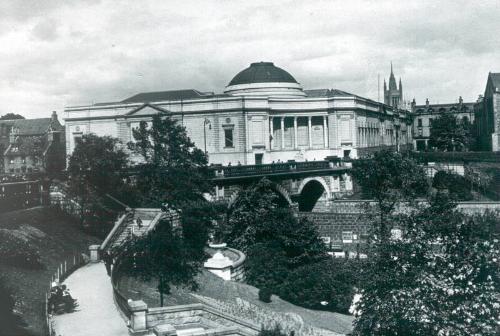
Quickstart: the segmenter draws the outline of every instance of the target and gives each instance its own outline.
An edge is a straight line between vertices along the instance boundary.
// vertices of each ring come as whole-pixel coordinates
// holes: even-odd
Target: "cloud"
[[[0,3],[0,44],[9,47],[0,49],[0,98],[3,102],[0,114],[15,112],[31,117],[47,116],[54,109],[59,111],[69,105],[121,100],[138,92],[186,88],[221,92],[234,75],[254,61],[271,61],[290,72],[306,88],[337,88],[373,99],[377,98],[378,76],[387,79],[392,59],[396,77],[402,77],[406,98],[423,102],[427,96],[433,101],[453,101],[460,95],[470,102],[483,92],[488,71],[500,71],[499,59],[500,41],[495,34],[500,30],[498,1],[469,2],[465,1],[299,1],[294,0],[272,1],[150,1],[34,1],[4,1]]]

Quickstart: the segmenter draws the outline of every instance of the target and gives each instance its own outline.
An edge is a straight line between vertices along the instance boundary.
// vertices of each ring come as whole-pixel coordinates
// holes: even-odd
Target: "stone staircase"
[[[136,208],[127,210],[127,212],[119,217],[114,226],[104,241],[101,245],[101,251],[115,251],[129,239],[133,237],[139,237],[145,234],[154,228],[159,220],[170,215],[167,213],[163,213],[160,209],[150,208]]]

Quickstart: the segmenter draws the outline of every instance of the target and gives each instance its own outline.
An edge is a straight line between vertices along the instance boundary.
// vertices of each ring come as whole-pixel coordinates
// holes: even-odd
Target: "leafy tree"
[[[197,148],[187,135],[184,127],[168,116],[155,115],[150,128],[146,122],[141,122],[138,128],[133,130],[133,134],[135,141],[128,144],[129,148],[143,158],[144,163],[138,166],[139,171],[137,182],[137,186],[141,193],[144,206],[160,207],[166,204],[173,208],[182,208],[184,203],[202,199],[203,194],[210,191],[210,179],[208,178],[207,157],[203,151]]]
[[[69,184],[70,192],[78,198],[80,207],[80,218],[82,225],[87,215],[91,213],[91,209],[95,210],[103,205],[99,203],[107,193],[116,194],[125,185],[121,176],[121,171],[126,168],[128,163],[127,154],[119,148],[119,141],[114,138],[106,136],[102,137],[92,134],[85,134],[77,143],[72,155],[70,156],[68,168],[69,176]]]
[[[160,221],[154,229],[146,235],[129,241],[124,249],[124,255],[120,258],[124,271],[133,276],[138,277],[146,281],[155,280],[157,284],[157,289],[160,294],[160,306],[164,305],[164,296],[170,293],[171,286],[184,286],[194,290],[198,287],[194,277],[200,270],[207,257],[203,250],[208,238],[208,229],[201,227],[199,232],[193,229],[193,222],[184,220],[181,227],[170,219],[165,218]]]
[[[424,171],[414,160],[399,153],[391,151],[381,151],[375,153],[370,159],[362,160],[358,160],[354,162],[352,173],[356,181],[361,187],[364,197],[375,200],[379,219],[375,226],[376,233],[380,239],[384,239],[388,237],[390,233],[390,228],[387,222],[387,218],[401,201],[412,201],[418,196],[425,195],[428,188],[427,178]]]
[[[461,123],[452,113],[444,113],[432,121],[430,129],[429,145],[443,151],[460,151],[465,150],[469,147],[470,137],[470,123]]]
[[[1,116],[0,119],[1,120],[7,120],[22,119],[26,119],[22,115],[13,113],[6,113],[6,114]]]
[[[491,214],[476,216],[468,216],[458,211],[446,194],[439,193],[430,199],[429,205],[411,210],[404,214],[399,214],[397,220],[404,232],[401,239],[377,240],[371,245],[361,289],[362,296],[357,306],[354,335],[496,335],[500,299],[499,293],[500,275],[498,264],[500,253],[500,245],[494,228],[499,219]]]

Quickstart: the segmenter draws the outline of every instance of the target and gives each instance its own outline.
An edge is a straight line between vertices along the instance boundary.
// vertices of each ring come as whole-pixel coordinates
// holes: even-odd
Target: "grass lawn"
[[[45,329],[45,312],[44,299],[52,276],[61,262],[72,258],[74,254],[88,251],[88,245],[100,242],[96,238],[89,236],[78,229],[74,220],[54,209],[38,207],[30,209],[21,210],[0,214],[0,230],[26,241],[39,252],[45,269],[39,270],[30,270],[15,266],[3,265],[0,259],[0,274],[5,278],[8,285],[14,291],[17,303],[16,308],[28,325],[28,330],[34,335],[44,335]]]
[[[322,311],[318,311],[304,308],[294,305],[273,295],[271,303],[264,303],[258,299],[258,289],[252,286],[246,284],[230,281],[225,281],[205,270],[198,276],[197,281],[200,287],[196,293],[202,296],[214,298],[223,301],[234,301],[235,298],[240,298],[260,307],[278,312],[282,312],[295,313],[301,316],[304,322],[313,326],[330,330],[343,334],[351,331],[353,318],[352,316]],[[158,307],[160,300],[154,283],[147,283],[128,277],[123,277],[120,281],[119,285],[125,295],[135,300],[143,299],[150,307]],[[177,305],[200,302],[190,294],[190,291],[184,289],[174,288],[171,295],[165,296],[165,305]]]

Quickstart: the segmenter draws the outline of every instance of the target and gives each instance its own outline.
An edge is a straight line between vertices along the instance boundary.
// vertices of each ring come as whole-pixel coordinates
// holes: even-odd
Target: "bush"
[[[300,267],[290,272],[288,277],[282,286],[280,292],[280,297],[295,304],[308,308],[338,312],[343,313],[347,313],[351,305],[354,294],[354,288],[359,280],[356,275],[359,267],[362,262],[357,260],[330,259]]]
[[[287,336],[287,334],[282,331],[279,325],[276,325],[274,329],[263,329],[259,332],[258,336]]]
[[[23,327],[25,325],[21,318],[14,313],[15,300],[10,289],[6,285],[3,279],[1,277],[0,280],[0,336],[15,335],[27,335],[27,333]]]
[[[270,303],[271,301],[271,297],[272,293],[270,289],[266,288],[263,288],[258,291],[259,300],[266,303]]]
[[[41,260],[39,252],[34,249],[27,241],[16,237],[4,231],[0,230],[0,263],[31,269],[42,269],[44,266]]]
[[[437,189],[447,189],[450,195],[453,200],[462,201],[466,201],[474,199],[471,192],[471,183],[464,177],[460,175],[443,171],[438,171],[435,175],[433,179],[433,187]]]

